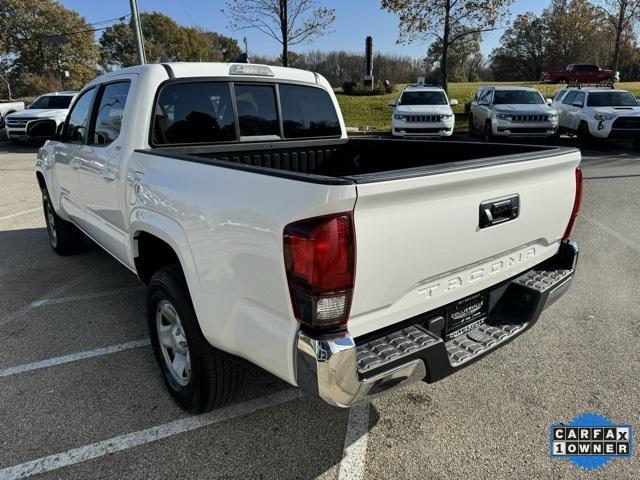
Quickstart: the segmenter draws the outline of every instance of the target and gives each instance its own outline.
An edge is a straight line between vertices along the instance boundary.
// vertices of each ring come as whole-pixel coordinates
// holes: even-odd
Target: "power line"
[[[101,31],[111,27],[112,25],[100,28],[79,30],[75,31],[61,32],[53,34],[34,37],[27,38],[25,41],[34,40],[41,40],[79,34],[88,33],[92,33],[97,31]],[[119,21],[123,21],[132,14],[128,14],[123,16],[112,19],[102,21],[89,24],[90,25],[96,25],[105,23],[110,22]]]

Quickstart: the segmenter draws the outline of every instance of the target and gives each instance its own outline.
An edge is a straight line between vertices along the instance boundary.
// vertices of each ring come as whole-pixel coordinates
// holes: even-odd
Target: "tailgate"
[[[490,164],[483,167],[393,180],[357,184],[358,196],[354,212],[357,250],[356,276],[349,328],[352,335],[359,336],[442,306],[480,291],[518,274],[554,255],[557,251],[572,211],[575,195],[575,169],[581,160],[578,150],[559,150],[558,154],[532,160]],[[518,195],[519,209],[517,218],[503,223],[481,228],[480,204]]]

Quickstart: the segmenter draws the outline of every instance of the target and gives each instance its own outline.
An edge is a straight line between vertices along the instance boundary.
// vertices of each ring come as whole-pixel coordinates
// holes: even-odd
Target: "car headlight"
[[[394,114],[394,119],[399,120],[404,120],[406,119],[406,115],[400,114]]]
[[[453,117],[453,113],[447,113],[445,114],[441,114],[441,120],[444,120],[449,119]]]
[[[602,121],[606,121],[614,119],[615,117],[614,115],[602,114],[597,114],[593,117],[597,120]]]
[[[503,120],[512,120],[512,115],[508,114],[499,113],[498,115],[497,113],[497,118]]]

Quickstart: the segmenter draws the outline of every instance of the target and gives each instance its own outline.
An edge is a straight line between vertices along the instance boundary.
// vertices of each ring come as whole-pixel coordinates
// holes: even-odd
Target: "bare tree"
[[[229,0],[226,5],[226,9],[222,12],[229,18],[229,27],[238,30],[255,29],[273,38],[282,45],[282,64],[288,67],[289,59],[289,47],[294,45],[308,43],[322,35],[328,33],[335,20],[335,10],[319,6],[317,0]]]
[[[448,84],[448,55],[450,46],[464,37],[493,29],[498,19],[505,16],[513,0],[381,0],[381,8],[400,15],[400,35],[399,42],[408,42],[417,38],[434,39],[442,44],[440,67],[442,86],[446,91]]]
[[[615,33],[613,61],[612,69],[616,72],[619,68],[621,47],[623,34],[631,29],[640,17],[640,0],[596,0],[596,6],[605,14]]]

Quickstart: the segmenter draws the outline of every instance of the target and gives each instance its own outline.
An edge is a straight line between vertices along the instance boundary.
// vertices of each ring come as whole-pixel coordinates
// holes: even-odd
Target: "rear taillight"
[[[284,257],[289,289],[296,319],[301,322],[302,328],[313,333],[337,332],[346,330],[346,325],[349,315],[353,290],[355,271],[355,245],[353,217],[351,212],[329,215],[293,222],[284,228]]]
[[[575,173],[575,196],[573,208],[569,221],[567,228],[563,237],[563,240],[568,240],[570,236],[580,209],[581,202],[582,196],[582,172],[580,168],[576,168]]]

